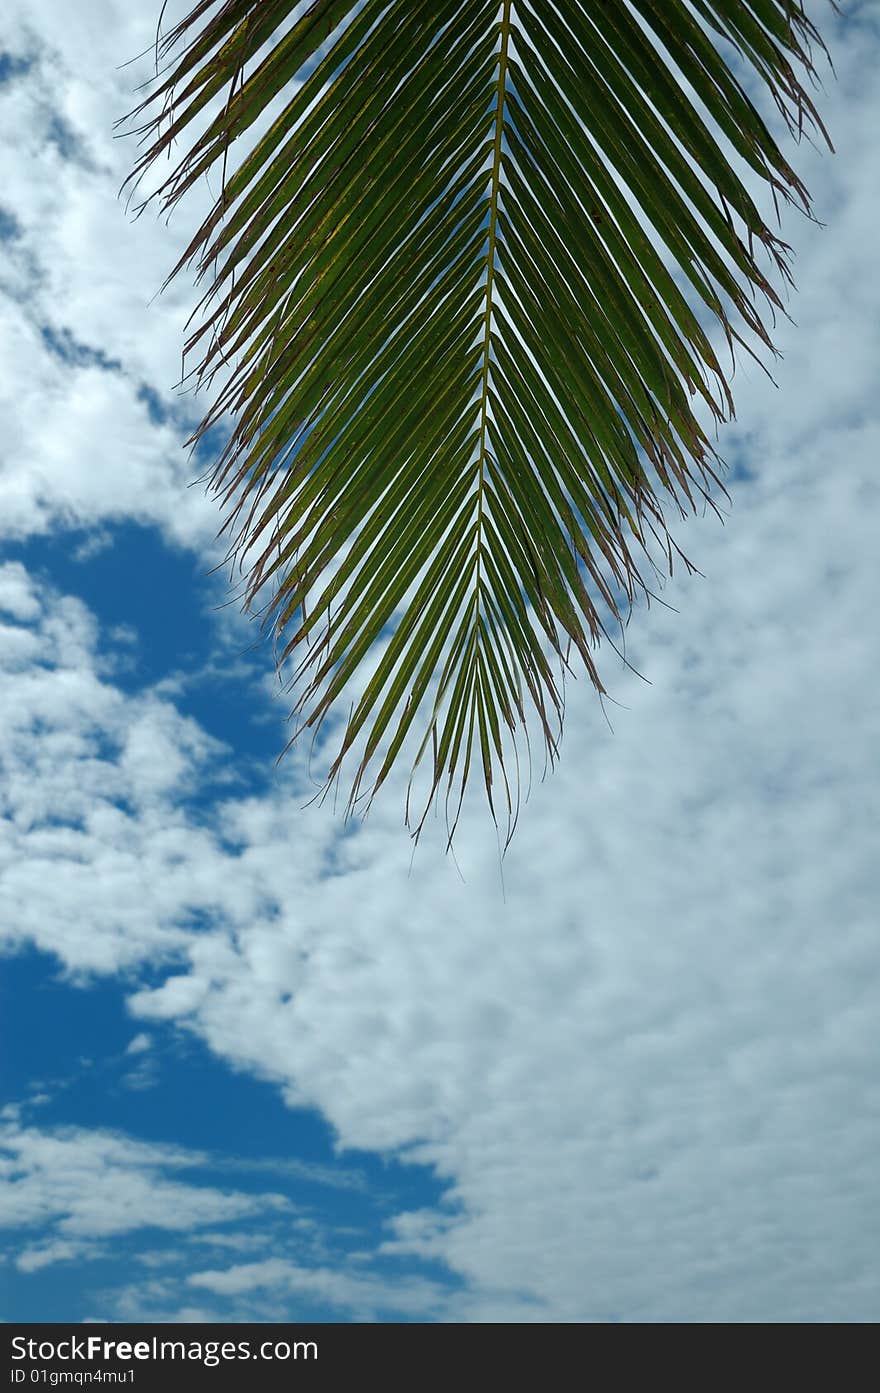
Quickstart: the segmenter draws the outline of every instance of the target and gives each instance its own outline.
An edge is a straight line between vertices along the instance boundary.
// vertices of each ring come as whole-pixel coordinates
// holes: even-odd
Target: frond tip
[[[788,248],[766,225],[745,183],[758,175],[779,199],[810,209],[808,196],[744,85],[759,78],[792,132],[825,132],[806,86],[821,39],[798,0],[552,0],[313,0],[203,0],[157,47],[168,68],[136,112],[145,147],[131,180],[182,144],[184,152],[154,197],[169,211],[204,173],[221,166],[221,193],[171,275],[190,265],[209,282],[185,353],[198,355],[197,384],[222,383],[195,439],[228,414],[233,431],[211,475],[246,582],[246,600],[280,640],[280,663],[295,656],[296,734],[320,729],[329,712],[349,708],[328,784],[350,756],[356,763],[348,808],[370,801],[400,756],[427,774],[414,834],[440,789],[458,810],[472,760],[480,764],[494,816],[500,784],[510,830],[518,795],[505,770],[517,737],[535,711],[552,760],[563,713],[562,679],[575,653],[601,693],[593,649],[639,593],[651,535],[673,553],[660,503],[667,494],[682,515],[716,486],[718,460],[702,424],[729,418],[733,399],[705,325],[719,320],[729,344],[772,346],[763,316],[782,306],[774,280],[789,279]]]

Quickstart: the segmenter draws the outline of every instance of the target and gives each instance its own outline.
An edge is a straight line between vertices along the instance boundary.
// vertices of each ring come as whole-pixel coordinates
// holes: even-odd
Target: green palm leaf
[[[348,807],[370,800],[404,749],[428,770],[426,811],[441,785],[460,803],[471,762],[479,762],[493,809],[499,775],[509,817],[517,796],[505,773],[513,739],[536,708],[551,759],[557,750],[565,674],[575,650],[601,693],[593,648],[641,591],[650,533],[672,550],[660,503],[666,494],[682,513],[717,484],[717,458],[699,418],[723,420],[733,412],[729,389],[704,325],[719,319],[731,345],[754,335],[771,347],[761,311],[781,307],[774,279],[789,277],[786,245],[768,229],[745,184],[753,173],[808,212],[808,195],[746,92],[745,80],[760,77],[791,128],[824,130],[806,88],[819,36],[797,0],[317,0],[308,7],[285,0],[202,0],[160,45],[170,69],[139,109],[145,148],[133,179],[183,142],[184,152],[156,196],[167,210],[215,165],[222,168],[222,192],[172,274],[192,263],[210,283],[185,352],[198,355],[197,381],[226,377],[196,438],[229,412],[234,429],[212,475],[246,578],[246,599],[281,638],[281,663],[296,654],[297,732],[317,730],[336,702],[350,707],[330,783],[351,751],[357,762]]]

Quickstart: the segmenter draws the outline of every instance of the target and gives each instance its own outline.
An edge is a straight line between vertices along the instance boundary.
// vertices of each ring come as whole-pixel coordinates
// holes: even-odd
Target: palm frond
[[[594,646],[641,591],[651,533],[673,553],[660,502],[668,497],[682,514],[717,486],[717,457],[703,425],[732,415],[731,391],[706,330],[713,317],[733,344],[771,343],[764,319],[782,306],[775,281],[789,279],[788,248],[767,226],[746,186],[753,175],[808,213],[808,196],[744,85],[759,78],[793,132],[825,130],[807,89],[819,36],[798,0],[323,0],[203,0],[159,45],[168,70],[138,109],[144,146],[133,180],[183,142],[183,153],[155,197],[167,211],[216,165],[223,171],[218,199],[171,274],[192,265],[209,283],[185,353],[198,355],[197,382],[226,377],[197,435],[229,414],[235,425],[212,475],[246,579],[246,599],[280,639],[281,663],[297,655],[297,732],[319,729],[329,711],[356,690],[329,781],[356,750],[349,808],[372,797],[405,747],[429,767],[425,811],[443,783],[459,807],[470,765],[480,763],[493,812],[499,774],[510,819],[517,795],[505,772],[512,741],[536,709],[551,760],[557,749],[564,674],[576,653],[601,693]]]

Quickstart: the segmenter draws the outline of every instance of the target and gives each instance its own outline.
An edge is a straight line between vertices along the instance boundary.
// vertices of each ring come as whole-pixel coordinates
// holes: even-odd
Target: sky
[[[157,0],[88,0],[71,26],[59,0],[12,0],[5,10],[0,72],[0,911],[3,1099],[0,1103],[0,1317],[14,1320],[820,1322],[876,1320],[880,1309],[880,969],[878,524],[880,520],[880,282],[875,265],[880,204],[880,5],[812,6],[835,57],[819,102],[838,153],[796,151],[821,227],[791,212],[782,231],[794,249],[797,290],[776,333],[775,383],[746,361],[733,380],[738,418],[720,433],[732,502],[672,529],[701,575],[676,572],[656,604],[636,607],[626,635],[631,673],[609,648],[599,656],[612,699],[603,712],[587,679],[570,684],[560,766],[533,786],[502,868],[495,833],[478,800],[466,807],[452,860],[432,823],[414,855],[402,820],[404,777],[391,778],[363,824],[316,802],[304,749],[276,763],[289,731],[271,651],[240,612],[219,561],[217,506],[194,481],[203,466],[181,447],[200,405],[177,391],[183,327],[196,295],[184,276],[156,295],[210,194],[202,189],[170,222],[128,216],[116,195],[135,153],[112,129],[146,77],[158,14]]]

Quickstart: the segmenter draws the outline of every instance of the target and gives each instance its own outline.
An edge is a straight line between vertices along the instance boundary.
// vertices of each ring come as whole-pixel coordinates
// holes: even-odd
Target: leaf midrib
[[[476,563],[475,578],[477,619],[480,611],[481,565],[483,545],[483,510],[485,491],[486,438],[488,413],[490,360],[498,212],[502,158],[503,116],[505,103],[512,0],[504,0],[500,28],[501,44],[499,56],[493,154],[489,200],[489,220],[487,236],[487,274],[482,356],[478,469],[478,503],[476,537]]]

